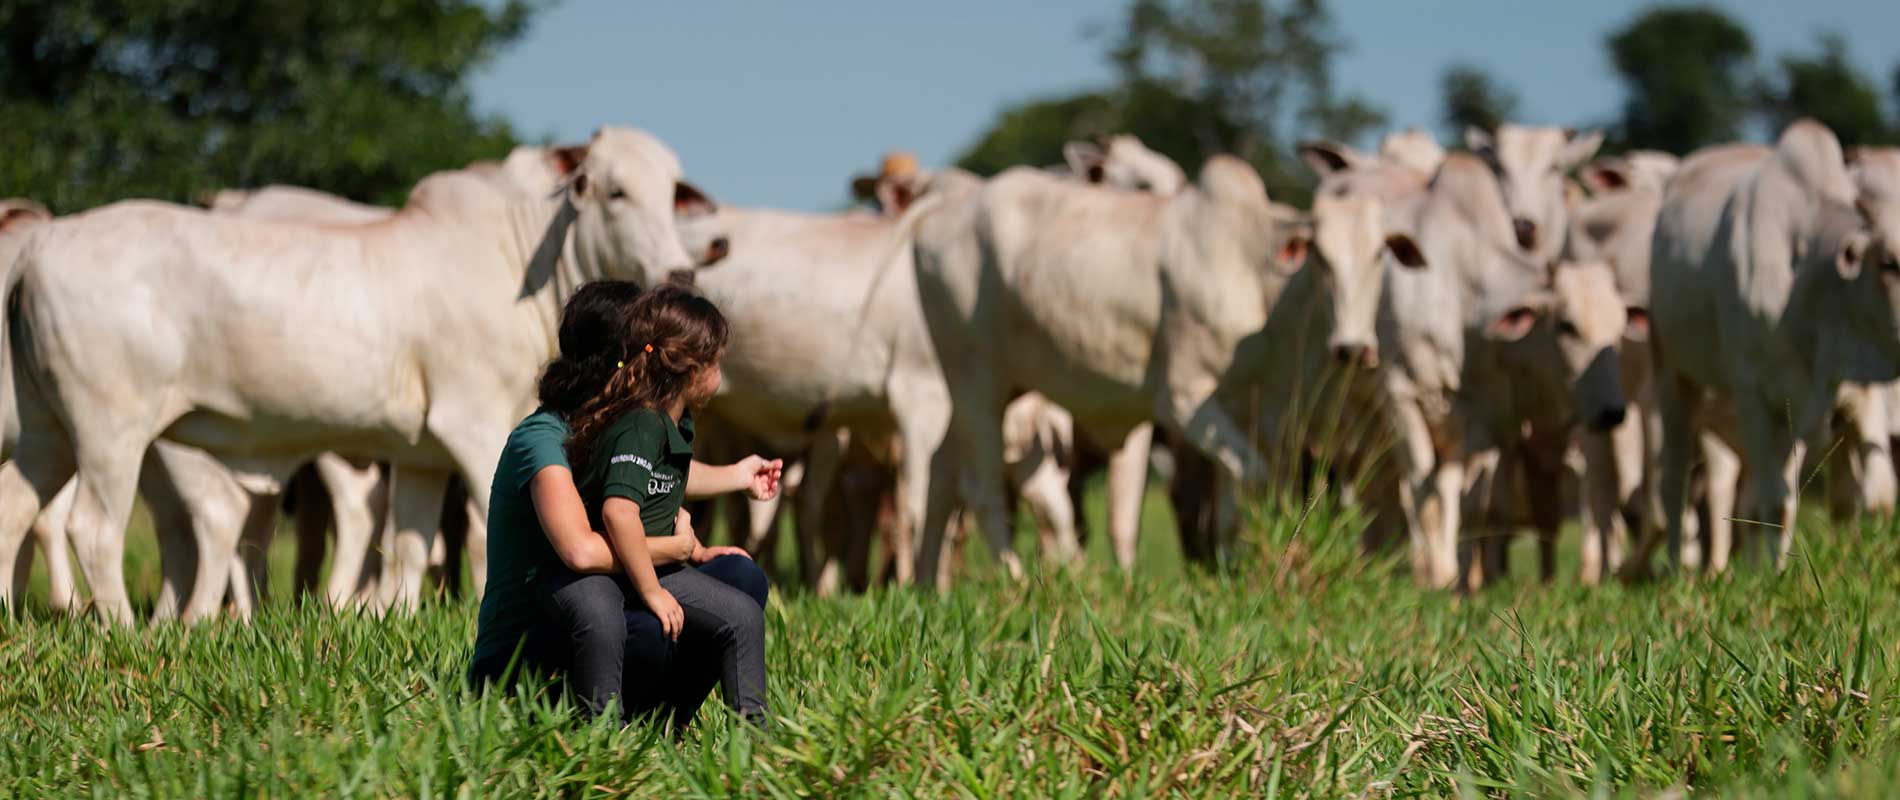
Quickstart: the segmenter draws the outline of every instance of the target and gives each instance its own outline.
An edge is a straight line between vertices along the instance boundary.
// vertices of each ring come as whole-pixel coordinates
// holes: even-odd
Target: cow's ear
[[[1311,235],[1311,228],[1302,224],[1287,236],[1274,255],[1274,265],[1280,273],[1291,273],[1301,268],[1306,260],[1310,251]]]
[[[42,209],[16,206],[5,209],[0,215],[0,233],[50,219],[50,215]]]
[[[1647,341],[1649,334],[1649,316],[1646,308],[1639,306],[1628,306],[1626,310],[1626,317],[1625,338],[1638,342]]]
[[[1490,338],[1503,341],[1515,341],[1527,335],[1537,322],[1539,312],[1528,306],[1519,306],[1505,312],[1491,322],[1486,328],[1486,335]]]
[[[1561,154],[1561,165],[1566,169],[1585,162],[1595,155],[1603,142],[1604,134],[1600,129],[1580,133],[1574,130],[1565,129],[1566,143]]]
[[[1491,133],[1476,126],[1467,126],[1464,133],[1465,144],[1468,149],[1477,153],[1484,153],[1490,151],[1494,148],[1494,140]]]
[[[553,148],[548,152],[549,162],[559,175],[566,176],[574,174],[586,159],[588,151],[588,145],[573,145]]]
[[[1628,173],[1621,166],[1599,160],[1586,166],[1580,170],[1579,177],[1594,195],[1624,190],[1630,186]]]
[[[1837,271],[1843,280],[1852,281],[1857,279],[1871,243],[1871,238],[1865,231],[1858,231],[1845,238],[1837,252],[1835,261]]]
[[[1411,269],[1422,269],[1428,265],[1424,255],[1415,240],[1407,234],[1401,233],[1395,233],[1387,236],[1385,240],[1385,246],[1401,266]]]
[[[1346,145],[1330,141],[1314,140],[1300,143],[1297,147],[1298,154],[1311,170],[1322,179],[1357,166],[1365,160],[1364,156]]]
[[[1102,183],[1106,177],[1103,167],[1106,160],[1105,150],[1097,143],[1086,141],[1070,141],[1063,146],[1064,159],[1073,173],[1091,183]]]
[[[717,210],[717,206],[709,197],[692,185],[679,180],[676,184],[674,203],[675,216],[692,217],[710,214]]]
[[[875,183],[875,195],[879,205],[884,214],[894,216],[902,214],[914,201],[916,194],[908,180],[897,178],[886,178]]]
[[[584,172],[578,172],[573,175],[569,182],[569,189],[572,194],[577,197],[586,197],[589,185],[588,175]]]

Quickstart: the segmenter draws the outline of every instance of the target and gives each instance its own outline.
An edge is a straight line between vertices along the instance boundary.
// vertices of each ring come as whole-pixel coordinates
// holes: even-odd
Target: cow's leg
[[[804,472],[796,505],[794,527],[800,580],[809,589],[817,589],[822,566],[833,555],[824,546],[829,537],[825,528],[824,510],[836,484],[842,460],[844,443],[835,431],[817,435],[806,454]]]
[[[911,372],[891,381],[888,388],[896,425],[899,466],[895,480],[896,523],[891,529],[889,576],[900,586],[931,579],[938,574],[943,542],[958,495],[958,457],[969,451],[962,441],[983,432],[971,425],[953,423],[952,395],[938,373],[931,371],[923,377]],[[1000,493],[1002,477],[1000,404],[988,392],[993,386],[965,386],[966,394],[961,400],[967,408],[988,408],[989,433],[997,438],[995,470]],[[986,371],[981,383],[993,380]]]
[[[1742,475],[1742,463],[1738,455],[1716,436],[1707,434],[1702,437],[1701,450],[1703,455],[1705,486],[1705,500],[1708,510],[1708,523],[1703,529],[1706,544],[1704,568],[1709,573],[1718,574],[1726,570],[1732,551],[1732,536],[1738,491]]]
[[[1581,442],[1586,464],[1583,480],[1584,498],[1580,528],[1579,579],[1583,585],[1596,585],[1601,581],[1606,567],[1613,569],[1609,557],[1610,541],[1618,536],[1617,526],[1622,522],[1618,492],[1619,475],[1612,432],[1586,433]]]
[[[485,593],[487,557],[487,529],[485,512],[478,509],[476,502],[472,496],[466,498],[459,511],[467,519],[462,551],[465,556],[474,597],[478,602]],[[459,570],[450,579],[460,582]]]
[[[393,527],[388,537],[389,546],[385,548],[385,562],[380,588],[380,605],[385,609],[412,610],[419,607],[430,547],[436,535],[449,473],[404,465],[391,468]]]
[[[330,573],[325,583],[324,596],[331,607],[340,608],[350,602],[368,576],[364,567],[387,510],[389,488],[386,479],[386,470],[374,463],[359,467],[336,454],[324,453],[313,462],[316,475],[328,496],[329,510],[336,532],[336,538]]]
[[[1748,541],[1761,543],[1760,551],[1765,560],[1779,567],[1778,544],[1792,532],[1792,487],[1798,480],[1800,464],[1786,466],[1791,452],[1799,456],[1803,451],[1796,440],[1774,417],[1778,411],[1762,400],[1754,386],[1738,387],[1734,401],[1748,487],[1749,502],[1744,507],[1744,524],[1755,528],[1745,537]]]
[[[1497,524],[1506,511],[1498,501],[1500,481],[1508,481],[1509,476],[1501,474],[1510,465],[1489,453],[1459,459],[1447,458],[1441,464],[1445,475],[1462,474],[1468,479],[1455,488],[1446,483],[1435,488],[1441,492],[1452,492],[1441,500],[1443,507],[1460,509],[1462,515],[1471,520],[1472,536],[1464,537],[1461,528],[1445,525],[1440,534],[1451,540],[1458,555],[1462,591],[1474,592],[1502,577],[1493,549],[1496,541],[1508,530],[1508,525]]]
[[[180,488],[161,458],[156,457],[156,446],[150,453],[140,477],[140,493],[151,516],[158,544],[162,577],[159,594],[151,614],[153,621],[174,620],[181,615],[200,571],[201,553],[199,545],[200,522],[194,519]],[[211,556],[229,563],[231,548],[227,546],[226,554]],[[225,593],[226,585],[217,588],[221,598]]]
[[[1040,550],[1044,559],[1052,562],[1067,564],[1079,561],[1081,554],[1075,528],[1075,511],[1068,494],[1068,474],[1051,454],[1045,453],[1035,461],[1034,467],[1027,476],[1022,476],[1016,491],[1030,509],[1038,524]]]
[[[297,470],[286,486],[286,494],[292,507],[295,521],[296,553],[293,590],[299,598],[316,594],[328,543],[327,538],[333,515],[329,494],[313,465],[306,465]]]
[[[37,542],[46,559],[49,595],[48,600],[49,607],[57,611],[77,613],[80,607],[67,536],[67,529],[76,485],[69,480],[35,519],[32,530],[33,541]],[[25,591],[31,565],[30,552],[23,552],[20,565],[16,570],[15,590],[17,596]]]
[[[1428,533],[1425,583],[1429,588],[1447,589],[1458,585],[1461,575],[1461,558],[1469,550],[1461,540],[1467,464],[1458,458],[1437,459],[1429,468],[1427,480],[1422,487],[1420,515]]]
[[[1218,474],[1217,466],[1198,451],[1177,439],[1170,444],[1174,470],[1169,480],[1169,498],[1177,523],[1177,530],[1184,557],[1191,562],[1211,565],[1214,557],[1216,527],[1215,510]]]
[[[1557,544],[1563,517],[1561,494],[1561,482],[1563,478],[1562,451],[1565,445],[1561,442],[1551,443],[1557,453],[1534,453],[1524,460],[1527,493],[1530,503],[1532,520],[1538,532],[1540,581],[1548,584],[1555,579]]]
[[[47,503],[60,494],[77,493],[77,485],[69,485],[75,471],[72,450],[63,430],[43,415],[31,413],[39,409],[23,402],[20,407],[25,427],[19,444],[8,459],[0,462],[0,605],[11,611],[23,598],[24,583],[16,588],[14,578],[19,572],[17,565],[29,535]],[[47,534],[62,536],[68,529],[65,519],[48,520],[47,524],[58,526]],[[70,495],[65,505],[70,509],[75,495]]]
[[[437,525],[438,534],[435,538],[430,553],[429,572],[444,597],[457,598],[462,597],[461,574],[467,553],[470,515],[468,510],[471,500],[462,481],[451,473]]]
[[[1108,504],[1110,534],[1118,566],[1125,572],[1133,572],[1138,540],[1141,509],[1145,494],[1149,463],[1149,452],[1153,434],[1153,424],[1143,423],[1129,432],[1118,449],[1110,455]]]
[[[251,592],[259,609],[268,603],[270,576],[269,553],[275,538],[277,518],[281,507],[281,496],[276,493],[255,493],[250,495],[244,513],[237,545],[234,550],[245,566]]]
[[[499,425],[493,424],[494,419],[515,420],[518,415],[506,410],[498,414],[482,405],[486,398],[463,398],[476,405],[462,407],[445,404],[430,411],[430,429],[449,454],[467,495],[466,519],[470,521],[465,546],[470,571],[476,585],[476,596],[482,596],[486,576],[486,525],[473,524],[473,520],[486,520],[494,471],[512,426],[505,422]],[[441,510],[439,504],[436,513],[439,521]]]
[[[1683,529],[1690,468],[1700,437],[1698,426],[1701,388],[1670,372],[1659,368],[1655,381],[1658,411],[1661,424],[1662,441],[1656,479],[1661,504],[1668,561],[1678,569],[1682,561]],[[1653,539],[1636,548],[1624,572],[1626,577],[1641,577],[1648,574],[1650,557],[1654,544]]]
[[[143,446],[130,437],[123,437],[119,443],[81,440],[78,448],[77,488],[69,528],[80,566],[93,593],[94,607],[108,622],[129,625],[135,621],[124,577],[124,554],[126,529],[137,487],[137,481]]]
[[[1789,437],[1777,444],[1786,447],[1786,454],[1783,458],[1780,485],[1786,488],[1772,505],[1763,504],[1764,509],[1775,514],[1778,524],[1772,531],[1773,538],[1768,541],[1772,546],[1770,554],[1773,566],[1777,571],[1785,568],[1794,536],[1800,496],[1800,473],[1807,447],[1806,442],[1799,438]]]
[[[1179,394],[1169,397],[1158,410],[1157,421],[1178,433],[1183,440],[1218,465],[1225,479],[1234,483],[1234,496],[1255,496],[1268,477],[1268,465],[1254,446],[1251,438],[1213,398],[1195,398]],[[1217,558],[1225,558],[1234,541],[1238,522],[1237,512],[1228,502],[1218,504]]]

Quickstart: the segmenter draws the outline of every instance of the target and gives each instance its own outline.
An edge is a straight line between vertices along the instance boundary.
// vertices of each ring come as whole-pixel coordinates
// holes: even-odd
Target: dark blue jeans
[[[721,682],[731,644],[709,636],[682,636],[678,643],[666,638],[657,618],[642,605],[623,575],[579,574],[562,570],[546,577],[540,597],[547,624],[536,628],[523,655],[541,667],[564,674],[569,692],[592,714],[618,699],[625,718],[654,717],[670,720],[677,730],[685,729],[714,685]],[[770,588],[762,571],[749,557],[725,556],[698,566],[673,566],[661,569],[663,582],[675,583],[686,577],[674,574],[693,569],[711,581],[694,582],[733,588],[758,605],[751,615],[760,620]],[[754,681],[728,680],[730,696],[738,685],[756,685],[760,703],[763,695],[763,674]],[[742,638],[762,640],[762,631],[741,633]]]

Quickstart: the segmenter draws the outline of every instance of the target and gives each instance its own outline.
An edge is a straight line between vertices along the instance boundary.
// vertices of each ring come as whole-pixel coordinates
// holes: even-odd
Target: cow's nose
[[[1372,368],[1376,367],[1378,362],[1376,349],[1360,343],[1340,343],[1334,345],[1332,349],[1338,363],[1349,366],[1356,365]]]
[[[1626,417],[1626,408],[1620,405],[1607,408],[1601,411],[1593,422],[1594,428],[1599,431],[1607,431],[1613,429],[1622,424]]]
[[[1538,233],[1536,223],[1524,218],[1517,218],[1512,221],[1515,237],[1520,246],[1527,250],[1533,249],[1537,246]]]
[[[694,286],[696,282],[696,275],[691,269],[676,269],[666,273],[665,282],[669,284],[688,287]]]

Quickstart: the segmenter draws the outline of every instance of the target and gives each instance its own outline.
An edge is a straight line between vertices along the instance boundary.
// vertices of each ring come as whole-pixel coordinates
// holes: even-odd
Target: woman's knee
[[[714,559],[699,567],[701,571],[742,592],[752,599],[762,608],[766,605],[769,594],[769,582],[766,575],[753,559],[738,555],[726,555]]]

